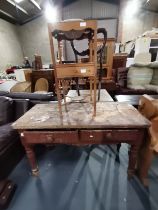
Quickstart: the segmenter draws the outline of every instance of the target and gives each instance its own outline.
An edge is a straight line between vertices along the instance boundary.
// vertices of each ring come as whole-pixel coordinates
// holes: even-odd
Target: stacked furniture
[[[31,89],[33,93],[35,90],[35,85],[38,79],[43,78],[47,80],[48,82],[48,86],[49,84],[48,90],[49,92],[53,92],[55,95],[55,90],[54,83],[55,85],[54,70],[52,69],[42,69],[38,70],[33,70],[31,74]]]
[[[128,68],[121,68],[113,70],[114,71],[113,76],[114,74],[114,79],[117,85],[116,94],[117,95],[131,95],[129,94],[139,95],[146,94],[153,95],[158,93],[158,62],[151,62],[153,63],[145,64],[135,64]]]

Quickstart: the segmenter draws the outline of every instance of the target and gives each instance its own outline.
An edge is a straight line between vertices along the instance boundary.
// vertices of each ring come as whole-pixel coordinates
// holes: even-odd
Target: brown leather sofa
[[[22,145],[21,145],[18,132],[12,129],[11,124],[11,123],[19,117],[20,112],[20,110],[22,115],[24,113],[23,112],[27,111],[28,105],[27,100],[23,100],[23,101],[17,103],[10,98],[5,96],[0,96],[0,169],[1,167],[0,174],[0,180],[1,180],[6,177],[7,177],[10,172],[14,167],[21,159],[24,153],[23,150]],[[18,112],[15,111],[19,110],[18,111]]]
[[[7,177],[12,170],[21,159],[22,158],[24,153],[22,145],[21,145],[19,136],[18,132],[12,129],[11,124],[21,116],[33,106],[38,103],[49,103],[47,102],[53,103],[55,99],[55,98],[52,93],[47,94],[45,95],[41,94],[23,93],[12,93],[4,92],[0,91],[0,180],[1,180]]]
[[[127,86],[127,78],[128,70],[130,69],[126,68],[119,68],[117,69],[113,69],[113,79],[116,85],[115,94],[116,95],[141,95],[145,94],[152,95],[158,94],[155,91],[139,89],[135,89],[129,88]]]

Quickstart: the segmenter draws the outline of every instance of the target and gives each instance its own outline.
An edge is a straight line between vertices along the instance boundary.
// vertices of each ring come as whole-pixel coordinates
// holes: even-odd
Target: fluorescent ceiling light
[[[14,1],[10,0],[5,0],[8,2],[19,9],[20,10],[27,15],[28,15],[28,12],[18,5],[16,5],[16,3]]]
[[[8,13],[0,9],[0,13],[1,13],[15,20],[17,19]]]
[[[34,0],[30,0],[30,2],[34,4],[40,11],[41,9],[41,8],[39,4]]]
[[[15,0],[16,3],[19,3],[23,1],[24,0]]]
[[[54,6],[50,4],[47,4],[45,10],[45,15],[46,17],[49,22],[56,22],[57,20],[57,8]]]
[[[136,15],[139,10],[140,6],[140,2],[137,0],[131,0],[131,1],[127,3],[127,7],[125,9],[125,18],[128,19],[132,18]]]

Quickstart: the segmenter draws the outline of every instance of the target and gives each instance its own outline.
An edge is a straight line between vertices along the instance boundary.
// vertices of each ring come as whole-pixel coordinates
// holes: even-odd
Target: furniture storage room
[[[121,210],[158,210],[158,73],[158,0],[0,0],[0,7],[0,158],[0,210]]]

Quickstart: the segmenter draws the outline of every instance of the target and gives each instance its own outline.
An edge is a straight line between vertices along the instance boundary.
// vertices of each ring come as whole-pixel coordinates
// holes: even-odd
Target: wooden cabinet
[[[113,67],[111,68],[116,69],[123,67],[126,67],[127,58],[128,54],[124,53],[117,53],[119,54],[114,54],[113,59]]]
[[[44,70],[46,69],[43,69],[39,70],[33,70],[32,73],[31,77],[32,79],[32,92],[34,92],[34,90],[35,84],[38,79],[43,78],[47,79],[49,86],[49,92],[55,92],[54,83],[55,85],[54,70],[52,69],[48,69]]]
[[[104,70],[103,73],[103,77],[101,78],[106,79],[111,79],[112,75],[112,69],[113,61],[113,57],[115,45],[115,39],[113,38],[108,38],[106,44],[106,46],[104,50],[103,57],[103,66]],[[97,39],[97,45],[99,48],[99,45],[102,45],[103,39]],[[100,66],[99,63],[99,54],[98,56],[98,70]]]

